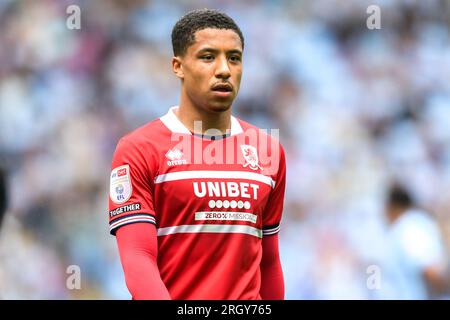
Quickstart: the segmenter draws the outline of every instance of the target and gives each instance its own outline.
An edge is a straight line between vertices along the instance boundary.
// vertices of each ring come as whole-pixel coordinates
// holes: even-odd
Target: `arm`
[[[157,235],[155,226],[148,223],[135,223],[123,226],[117,230],[116,235],[121,261],[124,271],[126,284],[132,296],[133,300],[144,299],[166,300],[171,298],[168,291],[161,278],[157,264]]]
[[[262,258],[260,266],[261,272],[261,285],[260,294],[263,300],[284,300],[284,278],[279,255],[278,240],[278,234],[268,236],[264,236],[262,242]]]

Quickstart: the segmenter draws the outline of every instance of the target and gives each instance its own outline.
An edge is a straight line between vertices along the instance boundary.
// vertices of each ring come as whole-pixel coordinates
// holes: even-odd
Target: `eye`
[[[207,61],[211,61],[215,58],[211,55],[204,55],[206,56],[201,56],[200,59]]]
[[[232,62],[237,62],[241,61],[241,57],[239,56],[231,56],[230,59]]]

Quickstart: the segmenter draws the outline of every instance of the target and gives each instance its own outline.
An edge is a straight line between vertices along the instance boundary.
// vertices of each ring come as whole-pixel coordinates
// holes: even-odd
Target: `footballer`
[[[231,300],[284,299],[284,282],[278,247],[278,236],[284,201],[286,170],[284,151],[276,138],[232,115],[232,104],[238,93],[241,81],[244,38],[240,29],[229,16],[216,10],[203,9],[189,12],[174,25],[172,32],[173,59],[171,68],[181,83],[179,104],[168,109],[167,114],[146,124],[121,138],[114,153],[110,181],[109,214],[110,234],[115,235],[127,286],[133,299],[162,299]]]

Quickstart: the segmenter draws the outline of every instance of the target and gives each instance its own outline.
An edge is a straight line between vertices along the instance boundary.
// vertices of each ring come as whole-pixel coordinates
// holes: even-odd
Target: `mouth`
[[[231,95],[233,90],[233,86],[232,88],[231,84],[225,83],[220,83],[215,85],[214,85],[211,90],[215,93],[215,95],[222,97],[227,97]]]

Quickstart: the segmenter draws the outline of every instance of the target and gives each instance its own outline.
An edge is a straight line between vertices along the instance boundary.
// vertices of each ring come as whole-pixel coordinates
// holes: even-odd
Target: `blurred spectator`
[[[382,263],[381,270],[382,277],[380,294],[383,299],[423,299],[441,297],[448,289],[449,283],[447,265],[448,261],[439,226],[430,214],[418,208],[407,191],[399,185],[395,185],[390,190],[387,200],[386,211],[389,228],[385,244],[387,255]]]

